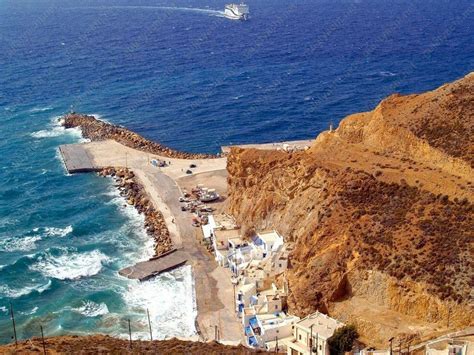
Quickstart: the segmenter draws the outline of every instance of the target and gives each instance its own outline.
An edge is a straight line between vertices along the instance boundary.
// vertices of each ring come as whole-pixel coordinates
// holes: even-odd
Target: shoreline
[[[169,231],[167,227],[162,213],[153,206],[148,197],[143,185],[138,182],[134,173],[128,169],[110,167],[101,169],[97,174],[102,177],[110,177],[115,181],[115,186],[119,191],[120,195],[125,199],[126,203],[133,206],[139,214],[143,214],[145,218],[144,224],[144,228],[147,234],[154,239],[154,256],[158,256],[170,251],[173,247]]]
[[[217,263],[197,237],[196,230],[192,225],[189,213],[182,211],[178,200],[182,195],[181,178],[190,174],[186,171],[193,165],[192,177],[204,172],[204,183],[211,176],[225,170],[227,159],[216,155],[185,153],[173,150],[146,139],[126,129],[98,120],[93,116],[69,114],[61,118],[61,124],[66,128],[80,128],[83,136],[91,142],[74,145],[73,149],[81,150],[89,161],[90,167],[101,176],[111,176],[122,197],[126,198],[126,203],[135,207],[138,212],[145,215],[145,228],[148,234],[155,239],[155,257],[174,249],[178,250],[185,255],[192,270],[193,287],[196,312],[194,321],[196,334],[201,339],[205,341],[214,339],[216,326],[219,331],[219,338],[221,342],[237,344],[242,342],[240,323],[235,314],[233,307],[232,285],[227,270],[218,267]],[[164,160],[166,157],[167,167],[157,167],[151,164],[151,159]]]

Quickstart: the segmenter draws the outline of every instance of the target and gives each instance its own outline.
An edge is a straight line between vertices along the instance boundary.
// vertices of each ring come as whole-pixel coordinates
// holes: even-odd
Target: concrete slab
[[[170,271],[183,265],[188,261],[188,254],[182,251],[173,250],[156,258],[153,258],[147,261],[140,262],[130,267],[125,268],[119,271],[119,274],[130,279],[137,279],[141,281],[144,281],[165,272]]]
[[[287,149],[292,150],[303,150],[307,148],[305,147],[310,147],[314,141],[314,138],[309,140],[300,140],[292,141],[276,142],[256,144],[245,144],[226,146],[222,146],[221,149],[222,153],[226,154],[230,153],[230,148],[235,147],[246,149],[250,149],[250,148],[262,150],[283,150]]]
[[[69,144],[59,146],[59,150],[63,159],[63,161],[68,172],[72,174],[73,173],[92,172],[100,170],[94,166],[91,158],[88,153],[83,144]]]

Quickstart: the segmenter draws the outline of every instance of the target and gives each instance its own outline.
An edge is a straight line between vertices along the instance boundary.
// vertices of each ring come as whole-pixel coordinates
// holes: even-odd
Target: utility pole
[[[147,307],[147,315],[149,328],[150,336],[151,341],[153,341],[152,331],[150,317],[149,310]]]
[[[318,348],[319,338],[319,334],[317,331],[316,336],[316,353],[317,355],[319,350]]]
[[[215,340],[218,341],[218,334],[217,325],[214,326],[215,330],[214,328],[215,332]]]
[[[42,325],[40,325],[41,335],[42,339],[43,351],[44,355],[46,355],[46,349],[44,337],[44,334]]]
[[[129,336],[129,345],[131,350],[133,347],[132,342],[131,327],[131,323],[129,318],[128,320]]]
[[[392,344],[394,337],[393,337],[389,339],[390,345],[390,355],[393,355],[392,346]]]
[[[451,307],[452,306],[448,306],[448,310],[447,323],[447,328],[449,328],[450,324]]]
[[[15,346],[17,346],[18,345],[17,340],[16,325],[14,315],[13,307],[11,301],[10,303],[10,311],[12,322],[14,332]]]
[[[233,285],[233,289],[234,305],[234,311],[237,312],[237,308],[236,293],[236,286],[234,282]]]
[[[277,355],[279,350],[278,347],[278,336],[276,336],[276,343],[275,348],[275,352]]]

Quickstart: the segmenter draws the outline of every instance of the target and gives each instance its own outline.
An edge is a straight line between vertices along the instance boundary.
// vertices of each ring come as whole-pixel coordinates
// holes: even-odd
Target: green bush
[[[359,335],[354,325],[347,325],[337,329],[332,336],[328,339],[328,343],[330,348],[330,355],[340,355],[352,349],[354,341],[358,339]]]

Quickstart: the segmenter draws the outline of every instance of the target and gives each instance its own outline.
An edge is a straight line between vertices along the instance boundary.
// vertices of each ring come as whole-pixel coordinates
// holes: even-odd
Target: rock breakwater
[[[65,128],[81,128],[83,137],[95,141],[110,139],[122,144],[128,147],[149,153],[172,158],[187,159],[194,159],[217,158],[219,155],[190,153],[177,151],[152,141],[148,140],[140,135],[125,128],[102,121],[90,115],[72,113],[66,115],[61,118],[62,124]]]
[[[115,181],[120,193],[126,200],[129,205],[133,205],[139,213],[144,214],[145,218],[145,228],[148,234],[154,238],[155,242],[155,255],[157,256],[167,252],[173,249],[173,244],[163,216],[154,206],[152,202],[150,201],[144,188],[138,181],[134,173],[130,169],[109,167],[101,170],[98,175],[105,177],[110,175]]]

